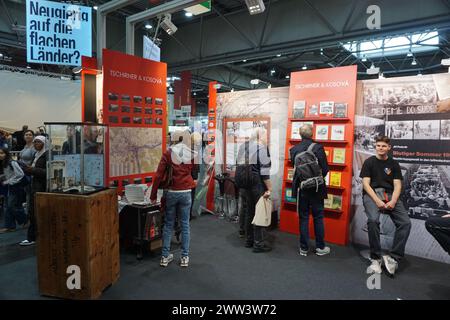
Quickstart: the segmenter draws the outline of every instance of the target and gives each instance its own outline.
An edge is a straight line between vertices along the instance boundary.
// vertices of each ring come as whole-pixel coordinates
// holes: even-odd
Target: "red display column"
[[[215,172],[214,168],[215,160],[216,122],[217,93],[217,89],[216,88],[217,82],[210,82],[209,85],[208,115],[209,120],[208,123],[208,137],[213,137],[213,139],[208,139],[208,144],[206,150],[207,155],[205,160],[208,164],[212,164],[213,166],[210,173],[210,177],[208,186],[207,199],[207,209],[214,212],[214,191],[215,183],[214,176]]]
[[[291,197],[293,169],[289,156],[289,150],[300,141],[298,129],[305,121],[313,124],[313,137],[316,141],[324,145],[327,154],[330,170],[330,177],[327,189],[329,197],[325,203],[324,219],[325,229],[325,241],[343,245],[348,244],[351,199],[352,191],[352,169],[354,122],[356,94],[357,66],[352,66],[344,67],[306,71],[292,73],[290,86],[288,111],[284,174],[282,194],[282,204],[280,212],[280,229],[287,232],[299,234],[299,222],[295,199]],[[313,235],[312,219],[310,219],[310,234]]]

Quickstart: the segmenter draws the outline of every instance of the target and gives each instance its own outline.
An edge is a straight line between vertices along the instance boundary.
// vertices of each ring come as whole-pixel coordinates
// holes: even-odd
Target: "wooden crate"
[[[87,299],[98,298],[104,289],[118,280],[120,270],[117,197],[115,189],[109,189],[89,195],[59,194],[55,193],[36,193],[36,212],[38,236],[37,247],[39,289],[41,294],[56,297],[72,299]],[[67,268],[72,265],[79,266],[81,289],[68,289],[67,280],[73,273],[67,273]]]

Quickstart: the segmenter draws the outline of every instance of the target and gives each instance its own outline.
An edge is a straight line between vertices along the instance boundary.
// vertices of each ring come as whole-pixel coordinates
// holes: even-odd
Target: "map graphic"
[[[117,177],[138,174],[150,173],[155,172],[162,155],[162,128],[136,128],[110,127],[110,177]]]

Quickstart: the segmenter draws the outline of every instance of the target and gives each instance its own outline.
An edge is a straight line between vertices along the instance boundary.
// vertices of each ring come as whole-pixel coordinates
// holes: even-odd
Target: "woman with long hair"
[[[20,151],[18,161],[21,167],[31,166],[33,161],[36,150],[33,145],[34,133],[32,130],[26,130],[24,133],[24,138],[25,144],[24,148]],[[26,173],[27,183],[24,187],[25,194],[26,194],[27,213],[29,214],[31,202],[30,203],[31,195],[31,176]]]
[[[21,226],[25,226],[27,221],[26,215],[22,205],[24,198],[24,192],[22,182],[23,177],[24,179],[24,173],[17,162],[12,160],[8,148],[0,147],[0,183],[8,188],[6,200],[5,221],[4,228],[0,229],[0,233],[11,232],[16,231],[16,223]]]

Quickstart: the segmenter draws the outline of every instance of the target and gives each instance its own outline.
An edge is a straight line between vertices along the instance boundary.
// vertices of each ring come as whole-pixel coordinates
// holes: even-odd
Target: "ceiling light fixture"
[[[286,79],[290,79],[290,75],[286,75],[285,77]]]
[[[275,56],[280,57],[281,57],[281,54],[278,54]]]
[[[31,69],[31,68],[28,64],[26,67],[27,69]]]
[[[422,74],[420,70],[417,75],[418,76],[422,76]]]
[[[276,71],[273,67],[270,71],[270,74],[273,75],[274,75]]]
[[[362,62],[366,62],[367,60],[366,54],[365,56],[364,54],[361,60]]]
[[[407,57],[412,57],[413,55],[410,49],[408,53],[407,52]]]
[[[147,22],[145,25],[145,29],[151,29],[154,27],[149,23]]]
[[[98,6],[93,6],[93,9],[96,10],[98,9]]]
[[[411,65],[417,65],[417,62],[415,58],[413,58],[413,62],[412,60]]]
[[[245,0],[245,2],[248,8],[250,15],[258,14],[264,12],[265,10],[265,6],[263,0]]]
[[[164,14],[163,18],[160,25],[162,29],[170,35],[174,34],[177,30],[178,28],[172,23],[171,18],[171,14],[167,13],[168,14]]]
[[[189,12],[186,11],[185,14],[186,17],[192,17],[193,15],[193,13]]]
[[[302,68],[302,70],[307,70],[307,68],[306,63]]]

